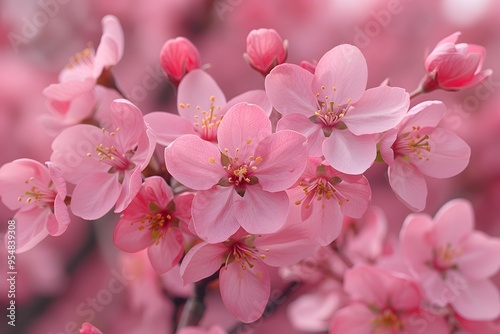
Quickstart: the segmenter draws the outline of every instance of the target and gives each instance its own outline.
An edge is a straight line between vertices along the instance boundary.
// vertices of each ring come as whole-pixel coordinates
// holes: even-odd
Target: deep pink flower
[[[276,267],[295,263],[305,257],[309,256],[316,247],[308,241],[307,234],[292,225],[276,233],[265,235],[251,235],[241,229],[228,240],[222,243],[211,244],[203,242],[191,248],[183,260],[181,266],[181,274],[185,283],[195,282],[210,276],[219,270],[219,282],[222,299],[229,312],[242,322],[249,323],[260,318],[270,297],[270,277],[266,268],[270,266]]]
[[[65,203],[66,193],[66,184],[61,175],[61,171],[52,163],[48,162],[47,167],[35,160],[27,159],[19,159],[4,165],[0,168],[0,196],[3,202],[9,209],[17,211],[13,218],[16,223],[15,237],[17,253],[25,252],[35,246],[48,235],[57,236],[62,234],[66,229],[70,221],[68,210]],[[6,241],[9,235],[5,233]]]
[[[183,194],[174,199],[173,191],[161,177],[154,176],[146,179],[136,196],[123,212],[114,232],[113,241],[118,248],[126,252],[137,252],[148,247],[148,256],[153,267],[158,273],[162,274],[173,268],[179,261],[184,251],[182,234],[180,224],[187,225],[190,218],[190,211],[193,195],[188,193]]]
[[[94,110],[97,97],[95,88],[97,84],[109,85],[115,83],[110,81],[112,77],[108,70],[119,62],[123,55],[124,43],[123,31],[117,17],[108,14],[102,19],[103,33],[97,51],[91,46],[71,58],[67,66],[60,74],[59,83],[48,86],[42,93],[48,98],[47,105],[51,114],[41,116],[41,121],[50,133],[57,134],[64,128],[74,125],[91,116]]]
[[[349,174],[361,174],[371,166],[376,156],[376,143],[372,135],[391,129],[402,120],[409,106],[409,95],[403,89],[385,86],[366,90],[368,72],[365,59],[359,49],[351,45],[340,45],[327,52],[318,62],[314,74],[299,66],[291,64],[283,64],[278,66],[266,77],[265,86],[271,104],[284,116],[278,123],[277,130],[288,129],[298,131],[308,137],[311,155],[324,156],[328,163],[338,171]]]
[[[450,304],[458,314],[468,320],[490,320],[500,316],[500,295],[497,287],[489,279],[500,270],[500,257],[492,255],[500,253],[500,239],[487,236],[483,232],[474,231],[474,213],[471,205],[467,200],[457,199],[449,202],[442,207],[433,219],[425,214],[412,214],[408,216],[401,231],[400,239],[403,252],[412,273],[420,282],[429,300],[440,308]]]
[[[194,227],[199,237],[209,242],[222,242],[236,232],[241,225],[248,233],[271,233],[277,231],[283,224],[287,216],[289,205],[289,200],[285,190],[296,182],[304,170],[307,159],[306,137],[293,131],[281,131],[272,135],[271,124],[263,109],[255,105],[241,103],[231,107],[218,127],[218,147],[193,135],[186,135],[178,138],[165,149],[165,159],[167,168],[173,177],[186,186],[198,190],[193,201],[192,214]]]
[[[153,112],[145,115],[145,119],[154,130],[159,144],[167,146],[175,139],[184,134],[195,134],[206,141],[217,142],[217,130],[220,122],[229,108],[238,103],[243,102],[256,104],[263,108],[268,116],[271,114],[272,107],[263,90],[252,90],[239,95],[227,102],[224,94],[216,82],[209,74],[202,70],[195,70],[185,76],[179,86],[178,93],[178,112],[180,116],[174,114],[163,112]]]
[[[143,120],[142,112],[134,105],[125,99],[119,99],[112,102],[110,112],[110,125],[102,129],[89,125],[79,124],[64,130],[54,141],[52,145],[53,152],[51,158],[61,169],[66,180],[77,185],[72,193],[71,208],[74,214],[85,219],[97,219],[106,214],[116,203],[115,212],[121,212],[126,208],[140,189],[142,182],[141,172],[148,164],[155,148],[155,138],[152,131]]]
[[[297,187],[289,190],[289,195],[294,204],[300,207],[300,213],[289,215],[301,221],[300,223],[308,226],[313,241],[323,246],[327,245],[337,238],[342,227],[344,215],[355,218],[360,218],[366,210],[371,199],[371,190],[367,179],[361,175],[347,175],[337,171],[317,157],[310,157],[306,168],[300,179]]]
[[[447,178],[456,175],[465,169],[468,164],[470,156],[470,147],[460,138],[452,132],[443,128],[439,124],[446,112],[446,106],[441,101],[427,101],[419,104],[412,108],[399,126],[385,133],[380,141],[380,152],[383,159],[389,166],[388,173],[390,185],[396,194],[407,206],[416,211],[424,210],[427,194],[427,188],[424,175],[436,178]]]
[[[335,313],[330,326],[330,334],[414,334],[421,333],[438,334],[449,333],[449,328],[443,318],[429,313],[420,306],[422,296],[418,284],[406,276],[400,275],[365,265],[359,265],[348,271],[344,277],[344,289],[351,297],[352,303]],[[432,317],[433,321],[426,321]]]
[[[160,64],[168,78],[176,87],[186,74],[195,69],[200,68],[201,64],[199,51],[191,41],[184,37],[179,37],[167,40],[160,51]]]
[[[462,43],[456,45],[456,42],[461,33],[456,32],[439,42],[431,53],[427,57],[425,61],[425,68],[428,74],[421,84],[423,91],[426,92],[439,88],[452,91],[472,87],[482,82],[493,73],[490,69],[481,71],[486,54],[485,48],[479,45]]]
[[[253,30],[248,35],[246,41],[246,51],[244,57],[251,67],[265,76],[276,66],[285,62],[287,57],[288,48],[288,44],[287,40],[283,41],[280,35],[273,29],[266,29],[262,28]]]
[[[87,322],[84,322],[82,325],[80,330],[79,331],[80,334],[103,334],[99,329],[95,327],[91,324]]]

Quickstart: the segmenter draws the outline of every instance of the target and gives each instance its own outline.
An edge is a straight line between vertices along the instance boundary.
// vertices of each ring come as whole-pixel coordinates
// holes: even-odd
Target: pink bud
[[[247,37],[247,48],[244,57],[246,59],[250,66],[264,75],[266,75],[276,66],[285,62],[287,56],[288,42],[282,40],[281,36],[273,29],[260,29],[256,30],[252,30]]]
[[[168,40],[161,49],[160,56],[160,63],[168,78],[173,84],[177,86],[184,76],[189,72],[194,69],[200,68],[200,55],[198,49],[187,39],[183,37],[176,37],[178,38]]]
[[[103,334],[101,331],[89,323],[86,322],[82,324],[82,326],[80,330],[80,334]]]
[[[492,74],[492,69],[481,71],[482,65],[484,61],[486,53],[484,47],[478,45],[462,43],[455,44],[461,33],[457,32],[440,41],[429,55],[425,61],[425,66],[428,76],[423,80],[421,84],[423,91],[431,91],[437,88],[453,91],[471,87],[480,83]]]

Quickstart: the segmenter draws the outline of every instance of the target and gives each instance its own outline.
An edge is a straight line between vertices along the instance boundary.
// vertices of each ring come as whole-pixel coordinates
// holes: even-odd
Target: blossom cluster
[[[184,36],[166,41],[158,58],[165,75],[176,89],[177,111],[140,110],[121,90],[111,68],[120,62],[124,52],[124,35],[118,18],[108,15],[102,19],[103,34],[96,51],[92,46],[75,55],[61,72],[58,81],[43,90],[49,111],[40,120],[53,137],[50,160],[44,163],[30,159],[20,158],[0,167],[0,197],[19,223],[18,252],[30,250],[48,236],[60,236],[71,224],[71,216],[97,221],[110,212],[120,216],[111,241],[121,252],[136,253],[147,249],[147,258],[158,275],[176,272],[185,284],[218,280],[220,295],[227,310],[242,323],[253,323],[262,316],[271,297],[271,267],[278,267],[281,275],[289,280],[311,282],[321,287],[315,293],[301,295],[290,307],[292,322],[300,329],[328,330],[332,333],[498,333],[499,327],[493,321],[500,316],[500,292],[490,279],[499,269],[500,240],[475,230],[474,211],[469,201],[459,198],[446,203],[433,218],[425,213],[428,178],[444,179],[458,175],[467,167],[471,154],[470,146],[446,126],[447,105],[435,99],[412,105],[411,98],[436,89],[455,90],[470,88],[486,80],[493,72],[481,68],[486,53],[480,45],[456,44],[459,32],[441,40],[424,62],[427,73],[414,93],[384,82],[379,87],[367,87],[369,70],[361,49],[349,44],[335,45],[316,62],[287,63],[288,43],[273,29],[257,29],[248,34],[245,61],[265,77],[263,89],[247,91],[228,99],[201,59],[200,51]],[[387,222],[383,212],[372,204],[372,186],[367,175],[376,166],[385,165],[388,183],[401,203],[413,211],[404,222],[398,239],[390,243],[386,240]],[[85,322],[80,333],[101,333],[95,327]],[[185,327],[179,333],[204,333],[201,329]],[[108,104],[109,93],[123,95]],[[216,326],[206,333],[225,333]],[[311,305],[321,305],[321,310],[311,310]]]

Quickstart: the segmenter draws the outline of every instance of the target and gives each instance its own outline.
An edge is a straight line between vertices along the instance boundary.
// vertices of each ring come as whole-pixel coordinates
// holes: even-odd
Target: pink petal
[[[165,239],[159,240],[159,243],[155,242],[148,247],[148,256],[152,266],[158,274],[164,274],[178,264],[184,252],[182,232],[177,228],[169,228],[169,230],[165,231],[164,238]]]
[[[490,254],[500,254],[500,241],[498,238],[494,238],[480,232],[474,232],[464,239],[466,240],[460,245],[461,255],[457,258],[456,263],[461,273],[468,279],[475,280],[486,279],[496,274],[500,268],[500,257],[492,256]]]
[[[193,124],[188,121],[180,116],[164,112],[153,112],[144,116],[144,119],[153,130],[156,136],[158,144],[165,146],[167,146],[176,139],[182,135],[187,134],[191,134],[195,135],[196,133],[193,127]]]
[[[81,95],[93,89],[95,85],[95,80],[92,78],[88,78],[81,80],[73,80],[50,85],[43,90],[43,95],[51,99],[59,101],[68,101],[72,100]]]
[[[237,231],[239,227],[234,210],[234,204],[235,198],[239,196],[232,187],[220,187],[218,186],[213,189],[198,191],[193,200],[192,209],[192,217],[195,230],[198,236],[202,239],[208,242],[213,243],[226,241],[229,237]]]
[[[271,103],[277,111],[283,115],[288,115],[297,113],[302,114],[308,117],[312,116],[317,111],[318,105],[317,99],[311,89],[313,78],[313,74],[297,65],[291,64],[282,64],[273,69],[266,78],[265,83],[265,89],[268,97]]]
[[[231,157],[239,157],[241,161],[246,161],[250,156],[254,156],[255,147],[266,137],[272,134],[272,129],[271,122],[265,113],[263,109],[256,105],[241,103],[230,108],[225,115],[219,126],[217,135],[220,151]]]
[[[212,104],[214,107],[214,111],[219,115],[219,108],[223,108],[226,104],[226,99],[224,94],[213,78],[207,73],[200,69],[195,69],[186,74],[180,83],[178,89],[178,94],[177,98],[179,115],[192,123],[196,122],[195,115],[201,120],[207,116],[201,112],[209,112]]]
[[[265,112],[268,118],[271,114],[272,110],[272,106],[264,90],[252,90],[241,94],[231,99],[225,106],[221,108],[221,114],[225,114],[229,108],[237,104],[242,102],[246,102],[250,104],[255,104],[262,108]]]
[[[178,138],[165,149],[165,159],[167,168],[174,178],[186,186],[198,190],[204,190],[209,189],[219,182],[221,178],[227,175],[220,161],[221,154],[215,145],[206,141],[195,135],[185,135]]]
[[[329,331],[330,334],[364,334],[373,333],[373,328],[370,321],[374,318],[374,314],[370,311],[368,307],[362,304],[356,303],[352,303],[348,306],[343,308],[336,312],[332,320]]]
[[[152,129],[146,127],[144,132],[142,132],[136,143],[133,147],[135,147],[135,151],[134,155],[130,158],[131,162],[138,166],[142,172],[147,167],[150,162],[156,147],[156,137]]]
[[[277,131],[288,130],[292,130],[300,133],[307,137],[308,141],[309,155],[316,156],[322,156],[322,146],[325,136],[322,130],[322,125],[314,123],[306,116],[302,114],[289,114],[291,115],[286,115],[279,120],[277,124]]]
[[[404,127],[404,131],[408,131],[411,130],[412,126],[420,126],[421,128],[428,127],[437,127],[439,123],[443,118],[447,112],[446,107],[443,102],[439,101],[426,101],[420,103],[409,110],[407,114],[407,120]]]
[[[46,226],[47,222],[51,219],[55,219],[50,210],[36,206],[27,210],[20,210],[14,215],[13,219],[16,223],[16,253],[22,253],[28,251],[39,243],[49,235]],[[7,232],[4,237],[5,243],[6,246],[8,235]]]
[[[311,212],[309,218],[302,223],[306,223],[310,226],[311,240],[322,246],[327,246],[338,237],[342,228],[343,214],[342,216],[341,208],[335,199],[327,200],[324,197],[322,201],[315,201],[312,203],[310,208]]]
[[[334,129],[329,137],[325,139],[322,148],[325,159],[334,169],[347,174],[363,174],[372,164],[376,157],[376,143],[371,135],[367,135],[357,136],[351,133],[347,130],[340,130]]]
[[[80,331],[78,332],[81,334],[103,334],[99,329],[95,327],[91,324],[87,322],[84,322],[81,327]]]
[[[421,211],[426,207],[427,187],[424,176],[409,163],[403,160],[398,158],[393,165],[388,168],[389,181],[392,188],[396,195],[406,206],[415,211]]]
[[[270,279],[264,264],[259,261],[254,261],[251,268],[247,266],[243,269],[239,262],[234,262],[221,269],[219,279],[221,296],[224,303],[229,312],[239,320],[245,323],[250,323],[255,321],[260,318],[263,313],[269,299],[270,293]]]
[[[394,151],[392,148],[392,146],[395,142],[397,138],[398,133],[398,129],[394,128],[384,133],[379,141],[379,151],[382,158],[384,162],[391,166],[394,164]]]
[[[374,260],[380,255],[383,249],[383,244],[387,234],[387,220],[382,209],[377,206],[370,206],[362,218],[362,226],[357,235],[349,240],[346,251],[356,258],[361,258],[364,260]]]
[[[122,212],[132,201],[139,191],[141,187],[142,181],[142,175],[140,170],[137,166],[136,168],[130,171],[125,171],[122,183],[121,191],[116,201],[115,213]]]
[[[86,177],[85,182],[81,182],[77,184],[73,192],[71,203],[71,209],[74,214],[84,219],[93,220],[100,218],[110,211],[115,204],[121,192],[121,186],[118,180],[118,175],[106,173],[96,172]]]
[[[480,281],[470,281],[468,286],[460,290],[456,299],[452,302],[452,306],[459,315],[469,320],[477,321],[478,320],[492,320],[497,318],[500,314],[500,295],[497,287],[490,280],[482,280]]]
[[[431,217],[426,214],[409,214],[405,220],[400,233],[400,241],[403,254],[409,265],[412,270],[417,273],[420,273],[424,271],[430,270],[426,263],[432,259],[432,250],[435,245],[429,243],[429,241],[426,236],[433,230],[434,225]]]
[[[409,95],[404,89],[394,87],[382,86],[367,90],[357,102],[353,104],[353,110],[349,110],[343,120],[351,132],[356,135],[380,133],[388,130],[399,124],[408,111],[409,103]]]
[[[104,68],[115,65],[119,62],[123,55],[124,47],[124,37],[122,28],[117,18],[112,15],[107,15],[102,19],[103,33],[101,40],[96,52],[93,75],[97,79]]]
[[[312,86],[313,94],[319,93],[321,98],[325,95],[330,96],[329,101],[333,101],[337,104],[346,104],[350,98],[354,102],[358,101],[365,91],[368,73],[366,61],[362,53],[357,47],[347,44],[343,44],[335,47],[324,55],[319,61],[316,67],[314,78]],[[335,90],[331,89],[335,87]]]
[[[409,334],[440,334],[449,333],[450,329],[445,319],[441,315],[434,313],[428,312],[423,309],[418,309],[420,310],[414,312],[408,313],[404,313],[398,316],[400,320],[403,324],[402,333]]]
[[[113,241],[116,247],[125,252],[134,253],[144,249],[152,242],[152,237],[151,232],[146,228],[140,230],[139,227],[143,225],[139,221],[142,217],[135,219],[129,219],[125,218],[120,219],[114,230],[113,237]]]
[[[118,146],[120,152],[126,152],[136,146],[139,138],[144,134],[146,127],[142,112],[133,104],[127,100],[123,99],[116,99],[111,104],[111,109],[110,114],[112,125],[117,128],[113,128],[105,129],[111,132],[117,133],[112,137]]]
[[[463,199],[456,199],[448,202],[439,210],[434,219],[435,223],[434,234],[437,245],[445,246],[449,244],[453,246],[457,245],[471,234],[474,228],[474,211],[470,202]]]
[[[345,275],[344,284],[344,289],[351,297],[353,301],[360,301],[380,308],[385,307],[389,296],[389,291],[386,290],[386,284],[387,274],[381,269],[364,265],[360,265],[347,271]]]
[[[223,254],[227,251],[227,247],[222,244],[209,244],[202,242],[191,248],[182,261],[180,269],[180,273],[185,284],[195,282],[210,276],[218,270],[223,263]]]
[[[289,202],[287,193],[283,191],[272,193],[262,190],[258,184],[247,187],[243,197],[236,195],[234,198],[234,208],[236,213],[236,218],[239,224],[248,232],[252,234],[269,233],[275,232],[282,227],[288,214]]]
[[[446,178],[454,176],[463,171],[468,165],[471,153],[471,150],[468,144],[459,137],[450,131],[441,128],[437,128],[430,134],[429,143],[431,150],[428,156],[429,160],[423,159],[419,164],[418,162],[417,167],[423,174],[437,178]]]
[[[365,177],[361,177],[357,182],[353,183],[342,182],[335,186],[339,194],[343,197],[349,200],[342,200],[341,210],[343,214],[353,218],[361,218],[365,212],[371,200],[371,189],[367,179]]]
[[[257,168],[255,174],[258,178],[263,190],[272,192],[277,191],[284,190],[292,186],[301,176],[306,166],[308,154],[307,153],[306,137],[296,132],[287,130],[283,130],[264,138],[257,146],[255,150],[254,157],[262,157],[262,162],[257,164]]]

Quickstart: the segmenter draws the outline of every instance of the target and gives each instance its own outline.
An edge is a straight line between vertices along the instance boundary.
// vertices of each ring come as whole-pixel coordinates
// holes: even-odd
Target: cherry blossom
[[[170,82],[177,86],[184,76],[191,71],[201,67],[200,55],[198,50],[191,41],[184,37],[176,37],[178,38],[170,39],[165,42],[160,52],[160,63]]]
[[[281,36],[273,29],[266,29],[262,28],[253,30],[248,34],[246,42],[247,42],[246,51],[244,57],[251,67],[265,76],[276,66],[285,62],[287,57],[288,49],[288,42],[282,40]]]

